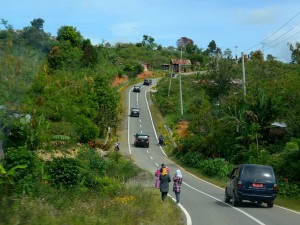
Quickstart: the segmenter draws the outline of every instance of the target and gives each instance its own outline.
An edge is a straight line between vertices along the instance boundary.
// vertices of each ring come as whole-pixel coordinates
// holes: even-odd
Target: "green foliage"
[[[204,159],[203,155],[202,155],[195,151],[192,151],[188,152],[182,156],[181,155],[181,160],[185,165],[195,168],[199,168]]]
[[[3,166],[6,171],[12,171],[11,177],[10,182],[11,186],[8,189],[16,193],[32,193],[34,190],[34,184],[39,176],[39,168],[41,164],[40,160],[37,157],[34,153],[23,147],[17,148],[10,148],[5,151],[5,157],[3,161]]]
[[[26,148],[24,147],[20,147],[16,148],[8,148],[5,152],[4,165],[7,171],[14,167],[20,165],[27,165],[26,170],[19,171],[16,175],[16,179],[21,179],[26,176],[30,174],[35,174],[36,172],[36,168],[38,160],[37,156]]]
[[[285,178],[283,179],[277,180],[277,184],[278,194],[279,195],[286,197],[295,198],[300,197],[300,187],[299,183],[291,182],[289,182],[287,178]]]
[[[293,139],[292,141],[287,143],[285,148],[283,152],[280,154],[284,162],[281,163],[276,165],[276,169],[279,171],[278,175],[289,179],[293,182],[297,181],[298,183],[300,180],[300,170],[299,166],[300,160],[300,147],[299,149],[300,143],[300,139]]]
[[[82,165],[88,170],[88,172],[93,174],[95,176],[100,176],[104,175],[107,167],[107,161],[93,148],[88,148],[80,151],[77,156],[77,159],[81,161]]]
[[[83,55],[82,62],[83,66],[87,67],[91,67],[95,66],[98,61],[98,57],[96,49],[92,46],[91,42],[88,38],[87,40],[83,41],[83,48],[82,46],[83,51]]]
[[[26,165],[20,165],[12,167],[10,170],[6,171],[6,170],[0,163],[0,186],[2,191],[4,192],[0,193],[0,198],[2,197],[1,195],[8,195],[10,191],[10,189],[14,187],[16,178],[15,177],[17,176],[17,172],[15,172],[19,169],[24,169],[28,166]]]
[[[121,187],[124,185],[120,185],[122,184],[114,178],[108,176],[104,176],[104,177],[97,178],[97,180],[101,194],[108,196],[113,196],[121,192]]]
[[[95,104],[97,105],[98,111],[97,117],[95,123],[101,128],[100,133],[101,137],[102,136],[107,132],[108,127],[114,128],[114,130],[117,126],[118,122],[118,109],[120,97],[119,93],[109,86],[108,79],[107,77],[103,76],[97,76],[95,79],[95,87],[96,91]]]
[[[71,46],[76,47],[80,46],[81,43],[83,38],[82,37],[79,31],[77,31],[77,29],[71,26],[63,26],[59,28],[57,34],[57,40],[58,40],[62,42],[67,42],[71,44]]]
[[[108,159],[106,170],[108,176],[113,177],[122,181],[122,182],[126,182],[128,179],[133,177],[137,175],[140,170],[138,167],[129,160],[121,156],[119,153],[114,152],[109,154]]]
[[[48,61],[50,68],[55,70],[60,69],[74,70],[78,70],[80,68],[82,57],[83,59],[83,51],[77,47],[75,47],[69,42],[61,42],[58,46],[54,46],[51,50],[48,55]]]
[[[30,46],[35,49],[42,51],[43,53],[47,53],[51,48],[51,46],[53,42],[50,38],[50,34],[45,33],[43,30],[43,26],[44,20],[40,18],[34,20],[30,22],[32,26],[28,27],[26,27],[21,31],[20,36],[18,40],[18,42],[24,45]]]
[[[220,177],[220,178],[224,177],[229,173],[231,172],[229,167],[226,161],[222,158],[216,158],[212,159],[207,159],[203,161],[202,162],[200,167],[203,172],[207,175],[211,177]]]
[[[71,158],[63,158],[58,157],[56,158],[55,158],[51,161],[47,162],[46,173],[50,175],[49,181],[52,185],[57,186],[62,186],[66,188],[73,188],[78,185],[82,178],[82,173],[80,172],[80,168],[81,166],[78,160]]]
[[[300,62],[300,44],[298,41],[295,45],[294,47],[291,43],[290,46],[290,51],[292,52],[291,57],[292,61],[290,62],[293,63],[299,64]]]
[[[92,140],[97,138],[99,134],[99,127],[95,124],[89,119],[85,117],[81,117],[77,116],[79,117],[74,118],[76,132],[79,138],[78,138],[80,142],[86,143],[90,140]]]

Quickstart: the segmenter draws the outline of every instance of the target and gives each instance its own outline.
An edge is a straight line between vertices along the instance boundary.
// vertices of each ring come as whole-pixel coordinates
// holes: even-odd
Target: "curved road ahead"
[[[276,206],[269,208],[264,204],[260,205],[248,203],[246,202],[238,207],[234,207],[230,204],[224,203],[224,189],[218,187],[198,178],[181,168],[173,162],[169,160],[163,150],[158,144],[158,136],[154,128],[151,114],[149,110],[149,104],[147,99],[148,91],[151,87],[138,84],[142,87],[140,93],[136,93],[132,92],[132,88],[129,88],[126,93],[127,95],[128,115],[125,119],[127,123],[120,135],[122,153],[126,154],[130,154],[138,166],[150,171],[152,173],[163,163],[169,167],[172,177],[177,169],[181,169],[183,176],[183,183],[181,195],[181,202],[178,206],[185,212],[187,225],[268,225],[300,225],[300,213]],[[133,147],[134,135],[138,131],[150,135],[150,148]],[[130,107],[138,106],[140,109],[140,117],[130,117]],[[173,199],[174,195],[171,188],[169,193]],[[155,85],[156,80],[153,80],[153,85]]]

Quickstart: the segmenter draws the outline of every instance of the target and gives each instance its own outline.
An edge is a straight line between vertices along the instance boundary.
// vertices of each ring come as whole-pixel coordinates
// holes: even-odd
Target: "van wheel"
[[[227,189],[225,189],[224,201],[227,203],[230,203],[230,198],[227,192]]]
[[[272,202],[268,202],[267,205],[268,208],[273,208],[273,204],[275,203]]]
[[[232,201],[233,206],[238,206],[240,202],[235,196],[234,192],[233,194]]]

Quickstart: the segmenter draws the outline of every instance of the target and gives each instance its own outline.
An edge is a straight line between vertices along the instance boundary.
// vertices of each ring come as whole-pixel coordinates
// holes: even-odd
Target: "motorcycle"
[[[119,151],[120,149],[118,144],[115,144],[114,149],[115,151]]]
[[[158,145],[163,146],[164,144],[164,137],[162,136],[159,137],[159,141]]]

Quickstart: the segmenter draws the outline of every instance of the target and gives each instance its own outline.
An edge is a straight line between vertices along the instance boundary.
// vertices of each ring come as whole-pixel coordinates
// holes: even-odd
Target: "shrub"
[[[76,126],[76,130],[80,139],[80,141],[85,142],[85,143],[96,138],[100,132],[99,129],[96,124],[95,124],[87,118],[82,116],[83,117],[78,117],[76,121],[75,120]]]
[[[200,166],[204,159],[203,155],[197,152],[193,151],[187,153],[181,158],[182,162],[188,166],[190,166],[196,168],[200,167]]]
[[[77,159],[81,161],[81,165],[83,165],[88,172],[93,174],[94,175],[103,175],[104,172],[107,165],[107,164],[104,158],[93,148],[86,148],[88,149],[83,149],[78,153],[77,158]]]
[[[58,157],[47,163],[46,172],[50,175],[50,179],[49,180],[52,185],[59,186],[67,187],[68,188],[73,187],[79,184],[81,177],[82,179],[82,174],[80,168],[80,164],[78,160],[71,158],[60,158]]]
[[[277,181],[278,187],[278,194],[285,197],[294,197],[292,198],[299,197],[300,195],[300,185],[294,182],[289,182],[288,179],[284,178],[282,181],[282,179],[278,179]]]
[[[39,172],[38,168],[41,164],[41,162],[37,156],[33,152],[29,151],[26,147],[21,147],[17,148],[8,148],[5,152],[5,157],[3,161],[3,166],[7,172],[8,171],[19,166],[25,166],[25,168],[15,170],[14,174],[11,180],[11,190],[16,193],[28,193],[33,192],[33,186],[39,176]]]
[[[109,154],[108,156],[107,169],[106,167],[107,174],[111,177],[113,177],[123,181],[124,183],[129,179],[136,176],[140,170],[140,168],[138,167],[133,163],[129,160],[124,158],[123,156],[118,153],[114,153],[116,152]]]
[[[113,196],[119,193],[121,190],[122,185],[120,184],[118,180],[116,180],[113,178],[105,176],[106,177],[101,177],[96,179],[96,181],[98,184],[99,189],[102,194],[104,195]]]
[[[201,170],[206,174],[209,176],[214,177],[219,177],[221,178],[226,176],[230,171],[230,169],[228,165],[224,159],[222,158],[217,158],[213,159],[209,159],[205,160],[201,163]]]

